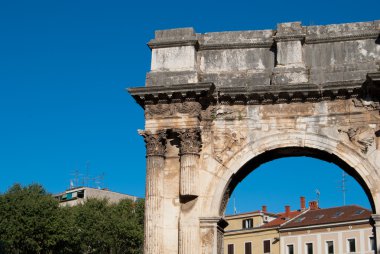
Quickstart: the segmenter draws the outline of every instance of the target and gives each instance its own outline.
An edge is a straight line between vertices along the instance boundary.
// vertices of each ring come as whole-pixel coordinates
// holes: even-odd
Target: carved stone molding
[[[306,36],[306,40],[305,43],[307,44],[328,43],[334,42],[349,41],[357,40],[376,39],[379,35],[379,31],[375,30],[369,31],[367,31],[359,33],[347,35],[338,35],[318,36]]]
[[[128,91],[133,97],[139,105],[140,105],[144,108],[148,105],[160,104],[164,103],[168,103],[168,104],[180,102],[193,101],[201,102],[205,100],[210,100],[214,91],[215,87],[213,83],[207,82],[209,83],[201,83],[179,84],[173,85],[169,87],[165,86],[159,86],[141,87],[129,88]]]
[[[182,103],[164,104],[160,104],[146,105],[145,108],[145,115],[147,119],[156,118],[164,118],[173,116],[177,114],[184,114],[189,115],[194,117],[198,117],[200,115],[202,107],[200,103],[198,102],[190,101],[186,101]]]
[[[353,99],[352,101],[355,107],[361,107],[366,109],[370,111],[377,110],[375,111],[380,110],[380,103],[377,101],[369,101],[361,99]]]
[[[198,128],[194,128],[190,129],[175,129],[174,131],[178,134],[180,141],[180,155],[191,154],[199,154],[202,145],[200,135],[200,129]]]
[[[231,192],[230,188],[227,188],[223,196],[220,207],[219,212],[220,215],[223,215],[227,207],[228,202],[231,194]]]
[[[368,127],[351,127],[347,129],[342,128],[337,131],[341,132],[346,133],[349,139],[354,145],[358,147],[363,154],[367,154],[369,146],[371,146],[373,143],[375,139],[374,132],[374,130]]]
[[[356,98],[363,94],[364,92],[362,87],[364,80],[352,82],[351,81],[345,82],[337,82],[320,85],[310,83],[296,84],[289,86],[278,85],[264,86],[255,86],[254,89],[245,87],[222,87],[218,88],[219,95],[218,100],[219,104],[234,105],[259,105],[287,103],[314,102],[354,98]]]
[[[217,161],[221,162],[232,155],[233,154],[241,147],[243,143],[247,141],[246,136],[241,130],[237,130],[225,129],[226,130],[221,130],[213,132],[213,141],[214,157]]]
[[[146,144],[146,156],[164,156],[166,151],[166,130],[161,130],[156,133],[153,133],[149,131],[145,131],[139,130],[139,135],[143,136],[144,140]]]

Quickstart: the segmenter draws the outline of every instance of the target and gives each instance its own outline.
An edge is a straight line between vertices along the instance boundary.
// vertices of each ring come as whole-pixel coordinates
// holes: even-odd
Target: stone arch
[[[278,158],[294,156],[307,156],[334,163],[340,167],[355,178],[362,187],[368,197],[373,213],[380,213],[380,203],[378,191],[376,187],[379,177],[375,167],[370,163],[359,153],[347,144],[342,143],[338,141],[322,135],[301,132],[299,133],[286,133],[268,136],[249,143],[236,153],[223,165],[218,168],[218,177],[215,183],[215,188],[211,187],[208,191],[213,196],[212,205],[208,207],[214,210],[209,213],[222,217],[230,195],[239,182],[245,178],[250,173],[259,166],[265,163]]]
[[[147,167],[144,253],[222,254],[223,230],[223,204],[227,202],[229,191],[257,165],[275,158],[293,155],[307,155],[336,163],[356,178],[365,190],[371,202],[376,230],[377,249],[380,249],[380,111],[379,32],[379,21],[358,23],[307,27],[298,22],[278,24],[276,30],[246,31],[198,34],[191,28],[156,31],[155,36],[148,44],[152,51],[151,71],[147,73],[145,86],[127,89],[145,111],[145,131],[140,132],[145,138],[147,150]],[[331,47],[338,54],[332,54]]]

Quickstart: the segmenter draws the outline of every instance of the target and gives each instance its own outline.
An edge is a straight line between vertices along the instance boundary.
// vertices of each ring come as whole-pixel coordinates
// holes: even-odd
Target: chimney
[[[300,198],[300,210],[302,211],[306,210],[306,203],[305,198],[306,197],[302,196]]]
[[[310,201],[309,204],[309,209],[311,210],[315,210],[319,209],[318,204],[318,202],[316,201]]]
[[[262,207],[262,212],[265,213],[267,212],[267,207],[268,206],[264,205]]]
[[[290,215],[290,207],[291,206],[287,205],[285,207],[285,217],[289,217]]]

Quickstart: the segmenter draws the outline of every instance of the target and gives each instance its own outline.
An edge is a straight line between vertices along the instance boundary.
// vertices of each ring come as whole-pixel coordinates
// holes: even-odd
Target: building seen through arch
[[[231,254],[241,253],[245,254],[260,253],[285,254],[306,253],[306,254],[321,253],[327,254],[342,253],[374,253],[375,249],[375,241],[371,219],[372,212],[365,208],[355,205],[343,206],[328,208],[319,208],[317,201],[310,201],[308,207],[305,206],[305,198],[301,196],[299,209],[291,211],[290,206],[285,206],[284,212],[275,214],[268,212],[266,206],[263,206],[261,210],[245,213],[226,216],[226,219],[229,224],[225,229],[224,244],[224,254]]]

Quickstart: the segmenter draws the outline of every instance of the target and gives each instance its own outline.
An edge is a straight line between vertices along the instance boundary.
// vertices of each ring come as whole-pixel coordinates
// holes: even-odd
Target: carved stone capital
[[[166,130],[161,130],[155,133],[153,133],[149,131],[145,131],[139,130],[139,135],[143,136],[144,140],[146,144],[146,156],[163,156],[165,155],[166,147]]]
[[[198,128],[193,128],[191,129],[179,129],[173,130],[178,134],[180,141],[180,155],[191,154],[199,154],[200,150],[201,150],[201,146],[200,129]]]

